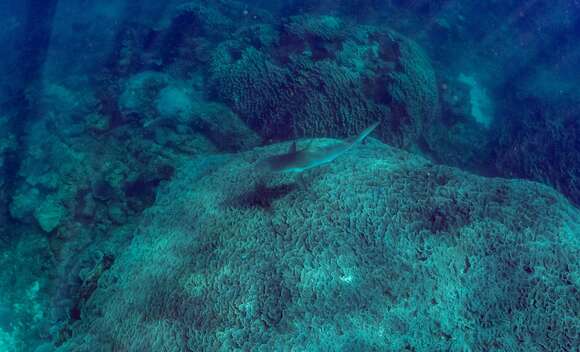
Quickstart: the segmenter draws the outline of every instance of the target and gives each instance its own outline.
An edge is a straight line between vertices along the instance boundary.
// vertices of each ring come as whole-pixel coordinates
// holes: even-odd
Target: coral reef
[[[124,83],[119,99],[119,108],[121,113],[125,116],[136,114],[141,118],[146,119],[151,119],[155,118],[157,112],[155,104],[161,90],[167,87],[170,78],[165,74],[157,72],[151,72],[147,71],[135,75],[128,78]]]
[[[0,281],[5,285],[0,292],[0,349],[4,351],[27,351],[47,340],[52,322],[51,301],[46,291],[50,284],[51,277],[49,273],[54,269],[54,259],[51,255],[48,239],[43,235],[21,229],[19,236],[14,236],[9,245],[0,244]],[[11,229],[16,232],[16,227]]]
[[[278,35],[282,39],[270,46],[246,44],[253,41],[242,38],[221,43],[214,52],[209,79],[216,97],[225,103],[264,138],[276,140],[309,136],[349,136],[373,121],[384,121],[381,139],[398,146],[409,148],[416,147],[426,127],[439,116],[438,92],[434,73],[426,56],[416,44],[400,35],[388,30],[364,27],[357,30],[351,29],[339,19],[328,16],[297,16],[289,19]]]
[[[210,69],[210,81],[216,92],[217,97],[222,100],[234,110],[251,127],[258,132],[265,138],[271,138],[280,133],[276,127],[292,121],[276,112],[276,107],[280,106],[284,110],[284,103],[292,99],[284,97],[292,94],[287,83],[290,78],[290,72],[286,69],[279,67],[266,55],[251,47],[245,48],[238,43],[229,41],[219,45],[214,54]],[[291,135],[291,131],[286,131],[287,136]]]
[[[309,15],[302,15],[300,16],[294,16],[290,18],[284,29],[288,36],[290,36],[305,42],[310,42],[314,45],[317,41],[330,42],[335,42],[345,39],[347,30],[344,22],[338,17],[326,15],[321,16]]]
[[[155,87],[157,94],[139,84],[127,85],[135,89],[127,89],[124,99],[116,98],[125,103],[123,112],[117,116],[109,112],[105,101],[82,78],[72,77],[68,83],[48,83],[28,93],[29,100],[35,104],[30,109],[37,115],[27,124],[27,135],[23,136],[19,146],[21,161],[10,189],[3,189],[2,193],[7,209],[2,215],[10,220],[3,224],[0,244],[25,243],[16,233],[27,232],[46,240],[45,249],[31,246],[34,250],[50,253],[51,260],[48,273],[32,272],[32,266],[23,274],[45,278],[38,282],[38,300],[54,300],[42,304],[44,321],[27,319],[28,310],[7,308],[11,322],[27,321],[38,326],[29,329],[31,333],[58,341],[71,333],[59,325],[79,318],[78,312],[84,301],[89,297],[101,274],[110,267],[109,263],[131,238],[135,220],[155,201],[155,188],[172,177],[174,168],[195,154],[215,152],[217,148],[181,109],[175,109],[174,97],[160,99],[161,91],[176,88],[175,82],[167,78],[165,87]],[[217,140],[225,136],[240,137],[220,142],[232,150],[253,145],[245,143],[256,137],[242,128],[232,133],[237,117],[226,108],[212,105],[209,109],[195,111],[218,123],[217,114],[226,127],[206,134]],[[22,341],[28,341],[31,347],[38,340],[24,337],[25,333],[5,329],[0,332],[1,347],[26,351]],[[170,125],[143,127],[138,114],[154,119],[160,112],[148,113],[155,108],[161,111],[163,119],[173,121]],[[3,151],[8,153],[17,148],[15,138],[2,135]],[[15,296],[2,301],[18,306],[29,303]],[[29,288],[34,282],[28,281],[20,287],[14,286],[15,295]],[[154,75],[142,75],[148,79],[134,80],[140,83],[164,76]],[[19,254],[7,250],[5,261]],[[9,267],[5,265],[1,275],[6,274]],[[211,104],[196,100],[196,104]],[[95,260],[94,255],[106,259]],[[194,115],[194,121],[202,120]]]
[[[573,351],[578,344],[578,269],[580,221],[580,141],[577,44],[578,10],[572,1],[522,3],[514,0],[483,2],[326,0],[241,1],[231,0],[79,2],[27,2],[9,0],[0,9],[3,20],[0,97],[0,280],[0,351],[266,351],[295,349],[321,351],[537,351]],[[261,158],[286,152],[291,144],[269,144],[290,139],[351,136],[378,120],[380,124],[369,140],[329,164],[299,175],[266,173],[257,166]],[[480,177],[436,163],[457,166],[487,175],[525,178],[545,183]],[[298,148],[326,146],[336,139],[298,140]]]
[[[164,144],[162,139],[168,142],[178,140],[177,136],[169,136],[163,137],[158,133],[164,133],[158,126],[173,127],[178,134],[187,136],[195,133],[199,133],[210,140],[219,150],[234,151],[245,149],[259,144],[259,137],[242,122],[239,117],[226,107],[218,103],[205,100],[201,91],[195,88],[199,85],[194,81],[179,81],[159,72],[143,72],[129,78],[125,83],[119,99],[119,110],[126,120],[136,120],[147,130],[155,131],[157,140],[160,144]]]
[[[511,111],[506,111],[506,116],[517,116],[517,118],[506,118],[498,128],[497,135],[497,143],[495,147],[492,160],[499,173],[512,177],[529,178],[552,185],[576,203],[580,205],[580,129],[580,121],[577,101],[561,100],[548,105],[533,97],[529,97],[517,105],[517,115]]]
[[[8,211],[8,204],[10,183],[8,179],[10,174],[17,172],[15,170],[11,170],[13,167],[11,160],[14,156],[17,146],[16,136],[10,132],[9,123],[9,115],[4,116],[0,114],[0,170],[7,170],[5,172],[0,173],[0,242],[5,240],[5,234],[9,231],[5,228],[9,226]]]
[[[441,118],[432,122],[424,135],[423,151],[433,159],[441,163],[472,170],[487,174],[484,170],[489,169],[488,165],[493,153],[492,141],[493,133],[488,125],[480,122],[474,114],[472,91],[472,87],[459,78],[440,75],[439,80],[439,85],[441,108]]]
[[[110,270],[102,274],[98,287],[82,307],[81,319],[71,325],[72,334],[58,350],[87,350],[96,345],[118,350],[140,348],[197,350],[277,350],[290,346],[312,350],[341,350],[360,349],[432,351],[445,349],[498,350],[529,350],[541,345],[551,350],[571,350],[578,341],[574,334],[578,283],[576,279],[580,212],[555,191],[534,182],[481,178],[448,167],[437,166],[417,156],[372,141],[327,166],[305,174],[306,189],[291,186],[295,182],[290,176],[261,174],[251,166],[262,157],[288,149],[288,144],[275,145],[241,154],[200,157],[182,165],[171,182],[165,185],[155,205],[147,210],[139,232],[128,249],[118,256]],[[316,140],[314,147],[333,141]]]

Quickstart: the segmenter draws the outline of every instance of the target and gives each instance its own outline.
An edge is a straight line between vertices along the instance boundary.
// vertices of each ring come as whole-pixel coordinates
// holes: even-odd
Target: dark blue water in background
[[[482,176],[532,180],[553,188],[568,200],[573,213],[580,204],[580,5],[579,0],[531,1],[373,1],[347,0],[299,1],[134,1],[6,0],[0,4],[0,48],[0,168],[0,342],[0,351],[73,350],[66,342],[84,332],[75,328],[99,313],[83,308],[99,288],[100,276],[114,266],[116,256],[125,250],[143,222],[142,213],[154,205],[161,185],[172,181],[185,160],[207,155],[250,151],[256,147],[307,137],[347,138],[376,120],[382,121],[374,136],[386,144],[412,152],[439,164],[451,166]],[[571,278],[563,295],[572,299],[572,319],[566,329],[555,331],[552,339],[564,342],[545,345],[542,339],[524,339],[514,331],[512,345],[484,345],[475,340],[466,344],[471,351],[508,350],[577,350],[579,325],[578,258],[568,264]],[[111,337],[109,346],[97,338],[95,350],[133,350]],[[379,345],[363,344],[351,350],[384,350]],[[436,347],[408,345],[406,350],[429,351]],[[578,252],[578,233],[571,240],[573,254]],[[207,345],[197,350],[229,350],[225,347]],[[262,350],[291,350],[286,348],[261,345]],[[259,350],[247,345],[239,350]]]

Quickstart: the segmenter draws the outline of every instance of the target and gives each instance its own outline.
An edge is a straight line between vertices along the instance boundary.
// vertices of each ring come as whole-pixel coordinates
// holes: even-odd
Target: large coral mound
[[[418,157],[371,140],[331,164],[306,173],[301,187],[289,176],[264,174],[253,166],[262,157],[287,150],[288,144],[276,145],[244,153],[196,158],[177,171],[175,178],[161,189],[155,205],[149,209],[130,247],[117,258],[111,269],[103,274],[93,295],[82,307],[81,319],[71,326],[72,335],[59,350],[92,351],[96,345],[105,350],[250,351],[308,350],[313,351],[431,351],[435,350],[510,351],[530,351],[541,345],[548,350],[569,350],[578,345],[578,269],[580,212],[551,188],[527,181],[481,178],[452,168],[434,165]],[[332,140],[315,140],[312,147],[336,142]]]
[[[397,146],[411,149],[420,143],[423,133],[439,115],[439,100],[435,74],[427,56],[417,44],[399,34],[385,28],[377,27],[351,26],[334,16],[304,16],[289,17],[279,28],[265,24],[240,30],[236,38],[222,43],[214,50],[209,69],[209,82],[215,97],[225,103],[265,139],[277,140],[300,137],[341,137],[352,134],[374,121],[383,121],[379,136],[382,140]]]

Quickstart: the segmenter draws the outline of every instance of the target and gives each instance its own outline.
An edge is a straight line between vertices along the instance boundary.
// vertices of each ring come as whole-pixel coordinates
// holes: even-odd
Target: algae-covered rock
[[[195,158],[182,164],[171,181],[162,186],[153,206],[146,211],[138,233],[128,249],[116,258],[114,266],[101,276],[99,284],[74,327],[72,336],[59,350],[90,350],[94,345],[112,344],[121,350],[154,346],[156,350],[284,350],[289,346],[298,350],[332,351],[369,350],[399,351],[486,350],[491,342],[508,350],[529,351],[540,344],[549,350],[573,350],[577,306],[580,211],[551,188],[532,182],[479,177],[448,167],[434,165],[426,160],[370,140],[327,165],[304,173],[300,183],[291,175],[266,173],[256,166],[262,158],[288,151],[289,143],[256,149],[245,153]],[[309,148],[328,146],[336,140],[313,140]]]
[[[67,213],[66,209],[61,203],[58,199],[48,196],[39,206],[34,212],[34,216],[40,226],[43,230],[47,232],[51,232],[61,224],[61,221],[63,221]]]
[[[108,216],[110,220],[117,224],[123,224],[127,222],[128,218],[127,219],[127,214],[125,210],[121,205],[117,204],[113,204],[108,207]]]
[[[86,118],[86,122],[88,130],[98,134],[103,133],[109,130],[111,125],[111,120],[109,116],[97,113],[90,113]]]
[[[195,129],[203,133],[208,138],[221,150],[230,152],[235,151],[246,150],[252,147],[259,145],[261,140],[257,133],[249,128],[233,111],[223,104],[212,102],[199,101],[194,104],[192,123]]]
[[[48,268],[52,269],[54,261],[52,257],[48,237],[40,231],[23,231],[17,235],[13,233],[12,241],[8,244],[3,242],[0,253],[0,280],[3,284],[0,294],[0,350],[4,352],[21,351],[34,351],[34,347],[46,341],[52,321],[51,316],[51,305],[53,301],[51,295],[47,293],[52,286],[50,281],[51,277],[45,274]]]
[[[40,204],[42,200],[42,196],[40,192],[37,188],[24,187],[21,189],[19,189],[17,193],[13,196],[9,206],[10,214],[13,218],[24,222],[28,222],[34,211],[36,207]]]
[[[328,15],[322,16],[308,15],[292,16],[285,25],[285,31],[291,35],[303,40],[316,40],[333,41],[343,39],[346,35],[346,26],[343,20],[337,17]]]
[[[142,118],[155,117],[155,100],[162,89],[167,86],[170,79],[167,75],[157,72],[144,71],[131,77],[124,82],[121,94],[119,98],[119,106],[121,113],[125,116],[133,114],[138,114]]]
[[[193,105],[192,102],[193,94],[190,90],[174,86],[169,86],[162,89],[159,93],[155,101],[155,107],[161,118],[173,118],[179,121],[187,121],[192,114]]]

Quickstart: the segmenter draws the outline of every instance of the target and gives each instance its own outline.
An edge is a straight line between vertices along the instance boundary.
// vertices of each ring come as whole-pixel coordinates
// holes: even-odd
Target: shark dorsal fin
[[[311,139],[309,140],[307,145],[301,149],[300,148],[300,152],[305,152],[309,151],[309,150],[313,143],[314,139]]]
[[[289,149],[288,153],[296,153],[297,148],[296,141],[293,141]]]

